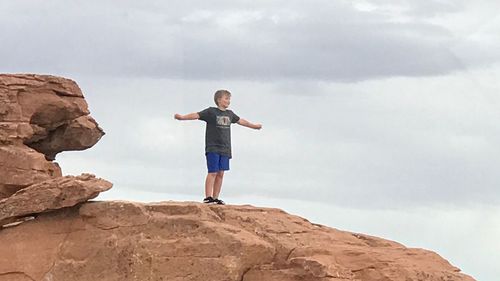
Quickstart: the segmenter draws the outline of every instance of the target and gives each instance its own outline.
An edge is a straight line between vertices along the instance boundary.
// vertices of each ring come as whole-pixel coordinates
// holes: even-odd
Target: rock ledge
[[[148,204],[118,201],[89,202],[41,215],[16,227],[0,230],[0,243],[3,247],[0,257],[0,281],[39,280],[83,281],[88,280],[145,280],[290,281],[337,281],[341,280],[386,281],[431,281],[474,280],[433,252],[427,250],[407,248],[396,242],[361,234],[347,232],[311,223],[305,219],[285,213],[281,210],[248,206],[208,206],[200,203],[182,202],[165,202]]]

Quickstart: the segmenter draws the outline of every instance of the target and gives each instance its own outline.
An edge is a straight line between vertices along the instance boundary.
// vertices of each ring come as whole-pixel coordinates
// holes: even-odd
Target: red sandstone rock
[[[7,197],[22,188],[35,183],[61,176],[61,171],[57,163],[51,162],[59,152],[70,150],[81,150],[91,147],[105,134],[89,114],[87,104],[79,87],[73,80],[47,75],[12,75],[0,74],[0,199]]]
[[[57,163],[51,162],[45,159],[44,155],[26,146],[13,146],[15,145],[3,146],[0,145],[0,199],[10,196],[21,188],[28,186],[34,183],[44,181],[56,177],[62,177],[61,170]]]
[[[98,179],[94,175],[86,174],[79,176],[67,176],[49,180],[36,184],[30,186],[19,191],[7,198],[0,200],[0,226],[4,224],[12,221],[19,217],[69,207],[96,197],[101,192],[108,190],[112,187],[111,183],[102,179]]]
[[[35,219],[14,227],[0,230],[0,281],[24,280],[81,281],[173,280],[178,281],[200,280],[207,281],[339,281],[343,280],[374,281],[470,281],[475,280],[464,274],[435,253],[425,250],[407,248],[398,243],[370,236],[342,231],[311,223],[299,217],[290,215],[280,210],[247,206],[211,206],[195,203],[182,203],[168,202],[149,204],[125,202],[90,202],[70,208],[42,214]]]

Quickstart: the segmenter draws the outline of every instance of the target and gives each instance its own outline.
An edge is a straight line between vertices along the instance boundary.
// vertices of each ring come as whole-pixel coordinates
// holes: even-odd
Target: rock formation
[[[61,170],[57,163],[52,162],[58,152],[71,150],[81,150],[91,147],[101,138],[104,133],[90,115],[87,104],[78,85],[72,80],[46,75],[12,75],[0,74],[0,199],[11,195],[20,189],[35,183],[61,176]]]
[[[97,179],[94,175],[86,174],[77,177],[71,176],[62,177],[49,180],[36,184],[31,185],[19,191],[7,198],[0,200],[0,226],[13,221],[24,216],[74,206],[80,203],[96,197],[101,192],[108,190],[112,187],[111,183],[102,179]]]
[[[407,248],[398,243],[370,236],[342,231],[315,224],[277,209],[242,206],[224,206],[169,202],[147,204],[117,201],[99,202],[85,202],[113,185],[90,174],[62,177],[60,167],[53,161],[56,154],[65,150],[80,150],[93,146],[104,133],[90,116],[82,94],[75,82],[64,78],[36,75],[0,75],[0,281],[199,281],[436,281],[470,281],[474,280],[432,251]]]
[[[200,203],[187,203],[166,202],[147,204],[113,201],[109,202],[90,202],[53,212],[41,214],[35,219],[17,226],[0,230],[0,243],[2,250],[0,257],[0,281],[50,280],[71,281],[101,280],[106,281],[157,281],[162,280],[191,281],[349,281],[353,280],[364,281],[473,281],[437,254],[426,250],[407,248],[398,243],[370,236],[342,231],[311,223],[299,217],[290,215],[280,210],[247,206],[211,206]]]

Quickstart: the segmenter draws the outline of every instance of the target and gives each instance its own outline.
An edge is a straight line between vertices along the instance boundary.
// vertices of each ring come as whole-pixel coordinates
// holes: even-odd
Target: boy
[[[205,150],[208,172],[205,182],[205,198],[203,202],[209,204],[216,204],[225,205],[224,201],[220,200],[219,195],[221,190],[224,171],[229,171],[229,161],[232,157],[231,152],[231,136],[230,125],[234,123],[254,129],[261,130],[262,124],[254,124],[237,116],[234,112],[228,109],[230,103],[231,93],[226,90],[219,90],[215,92],[214,99],[217,107],[210,107],[202,111],[185,115],[175,114],[174,118],[178,120],[202,120],[206,122],[205,145]]]

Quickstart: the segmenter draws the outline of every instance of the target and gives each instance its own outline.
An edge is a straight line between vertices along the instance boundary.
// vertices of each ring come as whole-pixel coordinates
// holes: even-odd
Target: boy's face
[[[230,99],[232,98],[228,95],[223,95],[218,101],[218,103],[219,107],[228,108],[230,104]]]

